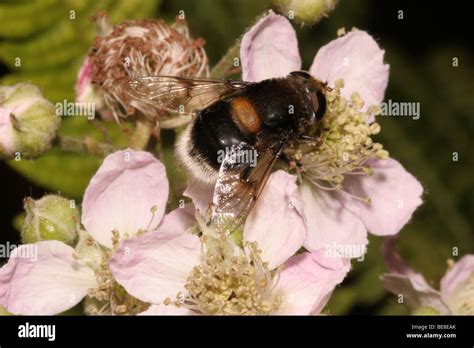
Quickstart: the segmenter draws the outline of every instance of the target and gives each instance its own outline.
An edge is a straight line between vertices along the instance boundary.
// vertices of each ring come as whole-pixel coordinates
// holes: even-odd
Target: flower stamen
[[[300,182],[305,179],[319,189],[327,191],[339,191],[365,203],[370,203],[370,199],[366,197],[360,197],[344,190],[345,175],[372,175],[372,170],[366,162],[371,158],[388,159],[388,153],[381,144],[373,141],[372,136],[380,133],[380,125],[376,122],[369,124],[368,119],[381,113],[380,107],[370,107],[365,111],[361,111],[365,103],[357,92],[353,93],[349,102],[340,94],[345,82],[341,79],[337,79],[333,89],[326,91],[327,111],[318,130],[319,136],[324,141],[318,146],[308,146],[308,144],[298,144],[284,153],[288,156],[295,159],[301,166],[297,169]]]
[[[113,254],[119,245],[119,235],[118,231],[112,231],[113,250],[103,251],[101,263],[95,273],[98,284],[98,288],[89,289],[86,300],[85,313],[91,315],[134,315],[144,311],[149,308],[149,304],[143,302],[129,294],[121,285],[117,283],[109,267],[109,261]]]
[[[207,237],[206,245],[208,246],[203,262],[194,268],[188,278],[185,287],[188,295],[178,294],[176,301],[167,300],[164,304],[173,304],[178,307],[182,306],[200,313],[216,315],[258,315],[274,313],[279,307],[281,303],[281,296],[275,296],[272,291],[278,272],[272,274],[268,268],[268,264],[262,261],[260,251],[255,242],[246,243],[244,251],[235,245],[233,251],[229,250],[230,244],[230,237],[224,235],[217,237]]]

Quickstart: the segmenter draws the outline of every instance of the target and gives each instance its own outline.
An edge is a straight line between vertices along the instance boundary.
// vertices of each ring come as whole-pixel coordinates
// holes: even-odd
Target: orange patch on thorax
[[[257,112],[251,102],[247,98],[243,97],[240,97],[233,99],[231,103],[232,107],[232,115],[239,123],[244,129],[251,133],[257,133],[260,129],[261,124],[261,120]]]

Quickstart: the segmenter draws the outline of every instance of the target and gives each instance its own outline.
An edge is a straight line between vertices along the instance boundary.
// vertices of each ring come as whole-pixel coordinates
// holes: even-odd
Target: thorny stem
[[[113,152],[117,150],[115,147],[109,144],[102,143],[90,136],[86,136],[81,139],[69,136],[59,135],[55,140],[55,145],[64,151],[68,152],[72,152],[82,154],[90,154],[99,157],[104,157]]]

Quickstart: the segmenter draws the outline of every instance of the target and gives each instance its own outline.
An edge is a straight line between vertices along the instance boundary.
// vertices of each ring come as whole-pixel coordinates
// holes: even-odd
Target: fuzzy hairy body
[[[271,148],[274,144],[288,142],[304,133],[307,125],[312,123],[317,117],[314,105],[315,100],[308,97],[308,84],[303,85],[302,77],[289,75],[285,78],[278,78],[265,80],[247,87],[242,91],[230,97],[220,100],[199,112],[178,139],[176,150],[176,154],[180,163],[195,180],[208,184],[212,184],[216,182],[220,166],[219,153],[224,152],[233,146],[244,144],[249,148],[255,149],[258,154]],[[319,111],[323,113],[325,105],[322,106]],[[315,101],[323,104],[324,100],[321,99]]]

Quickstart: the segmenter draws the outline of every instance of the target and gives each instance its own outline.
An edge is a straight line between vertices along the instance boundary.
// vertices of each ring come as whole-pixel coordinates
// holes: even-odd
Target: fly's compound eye
[[[314,113],[316,121],[320,121],[322,119],[326,111],[326,99],[324,94],[320,91],[318,91],[310,93],[310,96]]]

